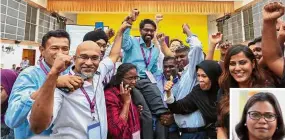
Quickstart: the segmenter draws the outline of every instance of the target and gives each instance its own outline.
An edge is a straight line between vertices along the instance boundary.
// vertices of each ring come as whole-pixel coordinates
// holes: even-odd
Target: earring
[[[244,125],[245,126],[247,126],[246,122]]]

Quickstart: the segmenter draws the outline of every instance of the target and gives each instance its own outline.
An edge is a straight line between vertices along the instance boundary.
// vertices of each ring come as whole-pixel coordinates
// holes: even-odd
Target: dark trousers
[[[156,85],[156,84],[151,83],[149,79],[143,79],[138,81],[137,82],[136,88],[133,89],[132,96],[133,101],[135,105],[141,105],[143,106],[143,110],[140,117],[141,121],[141,137],[144,139],[155,139],[153,138],[161,139],[165,139],[167,135],[167,128],[164,126],[158,121],[156,127],[157,125],[155,132],[153,131],[152,120],[152,115],[155,115],[159,117],[160,115],[166,113],[167,111],[167,107],[166,109],[161,98],[160,91]]]

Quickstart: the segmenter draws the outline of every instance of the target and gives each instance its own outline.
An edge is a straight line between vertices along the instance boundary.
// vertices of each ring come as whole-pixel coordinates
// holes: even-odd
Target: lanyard
[[[40,67],[44,72],[47,76],[48,72],[44,65],[43,64],[41,60],[40,63]]]
[[[80,89],[85,96],[89,104],[90,109],[91,113],[92,118],[93,116],[93,122],[95,119],[95,115],[94,117],[95,112],[96,98],[96,94],[99,83],[100,78],[100,74],[98,80],[97,85],[95,90],[95,94],[92,100],[92,102],[86,91],[82,86]],[[73,75],[70,73],[69,71],[69,75]]]
[[[152,48],[150,48],[150,52],[149,55],[148,60],[146,60],[146,56],[144,51],[142,45],[140,45],[141,50],[144,60],[146,67],[147,68],[150,62],[152,55]],[[140,40],[139,38],[139,42],[140,44]]]

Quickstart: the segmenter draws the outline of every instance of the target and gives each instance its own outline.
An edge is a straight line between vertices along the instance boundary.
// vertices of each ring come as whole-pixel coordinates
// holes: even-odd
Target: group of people
[[[68,56],[71,41],[68,33],[63,30],[50,31],[43,36],[40,48],[41,56],[38,65],[29,67],[24,70],[18,75],[8,70],[1,70],[1,129],[1,135],[9,137],[22,138],[40,137],[55,138],[77,138],[104,139],[108,138],[125,139],[180,139],[204,139],[229,138],[229,88],[273,87],[285,87],[285,66],[283,52],[285,37],[285,22],[278,19],[284,14],[284,5],[274,2],[265,6],[263,11],[263,28],[261,41],[256,41],[248,46],[242,45],[232,45],[227,42],[222,42],[222,33],[217,33],[210,36],[210,42],[209,50],[205,56],[202,49],[202,44],[199,39],[191,30],[189,24],[183,24],[182,29],[186,37],[187,46],[177,39],[172,40],[169,47],[165,41],[165,35],[157,31],[157,26],[161,20],[161,16],[154,21],[150,19],[141,20],[139,27],[141,36],[137,38],[130,35],[132,24],[140,14],[136,8],[123,21],[121,26],[115,35],[114,30],[106,33],[99,29],[87,33],[84,37],[82,43],[78,45],[74,56]],[[214,51],[217,46],[221,51],[221,58],[218,62],[213,60]],[[252,139],[247,136],[252,132],[247,127],[240,139]],[[282,131],[284,131],[284,123],[282,119],[274,119],[276,124],[281,124]],[[113,43],[107,42],[114,34],[115,38]],[[270,138],[276,138],[275,133],[271,133]],[[254,116],[251,111],[249,117]],[[252,104],[247,107],[251,108]]]

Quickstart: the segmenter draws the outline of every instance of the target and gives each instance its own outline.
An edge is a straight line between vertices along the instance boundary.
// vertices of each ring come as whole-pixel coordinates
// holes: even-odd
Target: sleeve
[[[190,75],[190,77],[195,77],[193,76],[197,73],[192,69],[196,69],[196,65],[197,65],[203,61],[204,59],[204,57],[202,49],[202,45],[200,41],[196,35],[192,35],[187,38],[187,44],[188,42],[190,46],[190,50],[188,54],[189,63],[188,66],[188,72]]]
[[[131,139],[131,132],[130,128],[128,124],[125,120],[121,119],[120,116],[121,106],[120,108],[119,103],[116,99],[115,94],[110,91],[106,90],[108,91],[105,91],[106,104],[107,114],[108,128],[108,132],[112,137],[113,138],[117,139],[118,138],[124,138]]]
[[[191,99],[192,98],[191,95],[193,93],[189,93],[187,96],[180,100],[176,101],[175,100],[172,104],[168,104],[167,103],[168,107],[172,113],[179,114],[188,114],[193,112],[197,110],[198,109],[196,105]]]
[[[18,77],[15,83],[14,84],[10,97],[9,96],[8,107],[6,112],[5,123],[11,128],[15,128],[22,124],[27,118],[28,113],[29,113],[34,102],[34,100],[29,96],[33,93],[39,88],[36,83],[36,82],[32,77],[32,76],[24,72],[18,76]]]
[[[98,70],[99,71],[101,76],[100,75],[101,79],[99,80],[103,81],[105,77],[106,77],[109,72],[113,70],[114,64],[112,60],[108,57],[105,58],[101,61],[99,65]]]
[[[132,38],[130,35],[130,28],[128,28],[124,31],[123,35],[122,48],[124,51],[127,51],[131,49],[133,45]]]
[[[48,128],[45,130],[48,130],[52,125],[57,117],[57,115],[59,111],[61,108],[62,103],[63,99],[63,96],[61,91],[57,89],[55,89],[54,96],[54,100],[53,111],[53,115],[51,123],[50,123]],[[31,112],[33,110],[31,110],[28,115],[27,118],[29,124],[30,124],[30,120]]]

